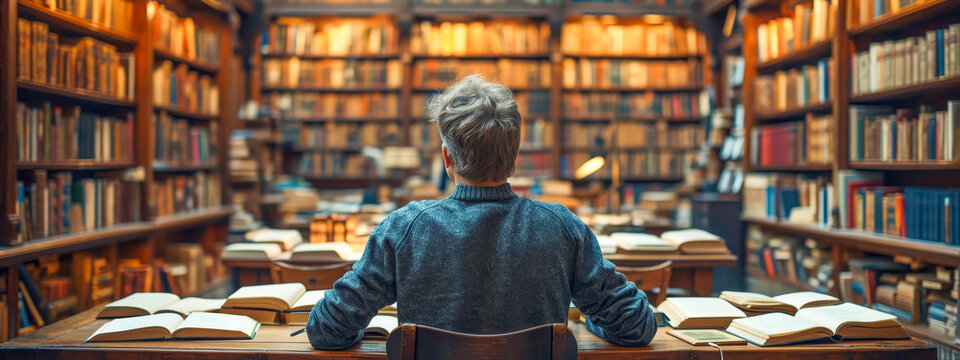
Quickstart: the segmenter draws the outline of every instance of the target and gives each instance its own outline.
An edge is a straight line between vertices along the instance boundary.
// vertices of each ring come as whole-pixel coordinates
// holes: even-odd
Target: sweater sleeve
[[[575,263],[572,290],[573,301],[580,311],[587,316],[586,324],[589,330],[601,338],[621,346],[642,346],[648,344],[653,338],[657,330],[655,318],[649,307],[646,295],[631,282],[627,282],[625,276],[615,271],[615,265],[603,257],[595,235],[583,222],[571,214],[567,221],[567,226],[578,247]]]
[[[306,327],[309,340],[312,346],[317,349],[330,350],[346,348],[360,341],[365,328],[381,308],[396,301],[395,279],[395,256],[393,238],[401,238],[408,222],[402,220],[402,212],[398,210],[377,226],[370,236],[362,257],[354,264],[353,268],[334,284],[333,289],[326,292],[323,299],[316,304],[310,314]]]

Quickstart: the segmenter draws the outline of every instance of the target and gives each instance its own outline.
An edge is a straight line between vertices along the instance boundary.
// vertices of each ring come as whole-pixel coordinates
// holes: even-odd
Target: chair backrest
[[[387,341],[387,354],[389,360],[406,360],[427,359],[434,360],[457,359],[500,359],[573,360],[577,358],[577,344],[573,334],[564,324],[547,324],[511,333],[488,335],[475,335],[453,332],[422,325],[404,324],[391,332]]]
[[[319,266],[307,266],[295,265],[284,262],[276,261],[271,264],[271,278],[274,283],[292,283],[297,282],[301,283],[309,290],[331,289],[336,281],[352,268],[353,264],[348,262],[336,264]]]
[[[645,267],[616,267],[616,271],[624,274],[627,280],[635,283],[638,288],[650,294],[653,289],[657,288],[656,297],[650,300],[654,306],[658,306],[667,296],[667,292],[671,279],[671,271],[672,261],[666,261],[656,265]]]

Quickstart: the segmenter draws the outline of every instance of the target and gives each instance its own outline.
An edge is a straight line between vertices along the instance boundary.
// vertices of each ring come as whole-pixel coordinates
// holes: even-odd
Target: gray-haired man
[[[619,345],[636,346],[648,344],[657,330],[646,296],[614,269],[614,265],[602,257],[597,240],[588,227],[563,206],[516,197],[506,180],[514,171],[519,145],[521,117],[509,88],[470,75],[437,96],[430,106],[432,120],[439,128],[446,171],[457,185],[453,193],[443,200],[414,202],[390,214],[372,233],[363,255],[312,310],[307,326],[309,341],[317,349],[339,349],[358,343],[366,325],[379,309],[396,301],[400,322],[420,324],[459,332],[481,334],[506,333],[548,323],[565,323],[571,299],[588,318],[587,327],[599,336]]]

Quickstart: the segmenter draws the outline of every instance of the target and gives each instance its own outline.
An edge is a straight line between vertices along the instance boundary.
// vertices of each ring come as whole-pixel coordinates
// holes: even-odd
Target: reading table
[[[99,343],[82,342],[108,320],[96,320],[96,314],[104,307],[101,305],[23,336],[18,337],[0,345],[0,358],[5,359],[175,359],[249,359],[272,360],[305,359],[386,359],[384,340],[366,340],[348,349],[340,351],[319,351],[311,349],[305,333],[290,338],[289,334],[299,328],[295,326],[262,326],[253,340],[188,340],[142,341]],[[725,359],[796,359],[800,360],[833,359],[904,359],[919,360],[936,358],[936,349],[919,339],[897,340],[850,340],[839,343],[824,342],[762,348],[754,345],[723,346]],[[668,327],[660,328],[650,346],[632,348],[615,346],[596,337],[580,323],[569,323],[571,331],[576,335],[580,360],[603,359],[719,359],[719,350],[706,346],[693,346],[666,334]]]
[[[638,254],[632,253],[628,254],[619,253],[603,255],[618,266],[648,266],[669,260],[673,262],[672,269],[671,287],[684,288],[696,296],[710,296],[713,289],[713,266],[737,266],[737,256],[730,254],[684,254],[676,253],[668,254],[658,253]],[[233,279],[235,287],[271,283],[269,270],[271,261],[265,260],[223,260],[222,263],[233,272]],[[291,253],[285,252],[272,260],[281,261],[288,261]],[[320,262],[294,263],[301,265],[327,265],[335,262]],[[354,250],[363,251],[362,245]]]

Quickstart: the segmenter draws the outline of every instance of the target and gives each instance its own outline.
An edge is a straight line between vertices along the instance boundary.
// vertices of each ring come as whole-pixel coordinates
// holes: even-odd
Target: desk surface
[[[340,351],[318,351],[311,348],[304,333],[290,338],[289,333],[299,328],[294,326],[262,326],[254,340],[178,341],[147,341],[100,343],[82,343],[86,338],[107,321],[94,319],[103,306],[99,306],[0,345],[0,357],[7,359],[91,359],[120,358],[152,359],[165,358],[192,359],[327,359],[340,358],[363,359],[386,359],[384,341],[364,341],[348,349]],[[936,349],[917,338],[901,340],[873,341],[864,340],[761,348],[753,345],[724,346],[724,356],[729,359],[760,358],[793,359],[936,359]],[[572,322],[570,326],[578,341],[579,359],[719,359],[718,351],[710,347],[695,347],[666,334],[667,328],[661,328],[649,346],[633,348],[619,347],[606,342],[589,333],[582,324]]]

